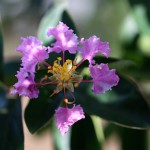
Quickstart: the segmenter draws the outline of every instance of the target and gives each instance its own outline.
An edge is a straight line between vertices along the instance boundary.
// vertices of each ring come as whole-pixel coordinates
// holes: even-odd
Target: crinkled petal
[[[27,54],[25,53],[31,52],[29,51],[33,49],[32,48],[39,46],[43,45],[42,44],[42,42],[35,37],[31,36],[30,36],[26,38],[22,37],[21,38],[22,43],[15,49],[23,54]]]
[[[18,70],[16,77],[18,78],[18,81],[15,85],[14,83],[14,87],[15,89],[10,93],[13,94],[19,94],[21,96],[26,96],[30,98],[37,98],[39,93],[39,91],[36,86],[34,80],[34,74],[31,74],[31,72],[29,76],[28,74],[22,67],[19,72]]]
[[[27,72],[35,72],[35,67],[38,62],[41,62],[49,57],[46,47],[42,46],[42,42],[34,37],[31,36],[26,38],[21,38],[22,42],[17,48],[16,50],[22,53],[23,55],[22,60],[22,64],[21,64]]]
[[[78,106],[74,106],[73,108],[67,108],[59,107],[56,111],[55,115],[56,119],[56,124],[58,128],[59,129],[61,134],[63,135],[67,132],[68,132],[70,126],[74,124],[76,122],[82,119],[83,118],[85,118],[83,110],[81,106],[80,105],[76,105]]]
[[[111,90],[111,87],[116,86],[118,84],[119,80],[119,78],[117,74],[116,76],[115,69],[109,70],[108,64],[99,64],[101,65],[90,66],[90,73],[94,83],[93,84],[92,89],[95,94],[99,94],[103,93],[108,90]]]
[[[91,37],[90,38],[85,40],[82,38],[80,42],[81,44],[81,49],[80,47],[79,51],[81,54],[83,58],[83,59],[87,59],[91,65],[92,64],[93,64],[94,61],[93,60],[94,56],[98,53],[100,53],[107,57],[109,57],[110,50],[109,45],[109,43],[107,42],[102,42],[99,37],[98,39],[96,36],[93,36]]]
[[[62,22],[61,22],[55,27],[50,27],[47,33],[48,36],[54,36],[56,40],[56,42],[51,45],[53,46],[49,48],[49,52],[53,52],[60,53],[62,51],[68,50],[71,53],[76,53],[78,42],[77,37],[73,32],[73,30],[69,29],[69,27],[65,24]]]

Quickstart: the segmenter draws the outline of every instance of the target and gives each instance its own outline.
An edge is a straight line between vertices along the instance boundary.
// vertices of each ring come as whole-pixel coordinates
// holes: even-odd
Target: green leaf
[[[4,81],[7,85],[12,86],[16,81],[17,83],[17,78],[14,76],[18,73],[16,72],[19,71],[19,66],[20,68],[21,61],[20,61],[16,59],[11,61],[10,61],[4,64]]]
[[[150,128],[150,119],[149,114],[150,116],[150,110],[146,102],[143,98],[141,94],[135,85],[135,83],[129,79],[121,78],[119,83],[115,88],[114,86],[112,91],[108,91],[104,94],[101,94],[97,95],[92,92],[90,84],[83,83],[79,85],[79,86],[76,90],[75,96],[78,104],[79,103],[83,107],[85,112],[90,115],[96,115],[101,117],[105,119],[127,127],[138,128]]]
[[[0,114],[0,142],[0,149],[3,150],[23,150],[24,144],[23,126],[22,123],[22,115],[21,104],[20,99],[10,99],[6,102],[9,102],[9,104],[7,108],[10,110],[6,113]]]
[[[98,141],[94,128],[91,118],[88,116],[86,116],[86,118],[79,121],[73,125],[71,135],[71,150],[99,150],[101,149],[100,144]]]
[[[47,34],[49,27],[56,27],[58,25],[59,21],[61,21],[67,25],[68,27],[74,31],[74,33],[77,33],[77,31],[73,22],[70,16],[66,10],[65,9],[65,5],[57,5],[50,9],[42,19],[39,26],[38,33],[38,38],[43,41],[44,46],[45,45],[48,45],[55,40],[54,39],[53,37],[48,37]]]
[[[19,98],[12,98],[14,99],[7,98],[7,94],[8,90],[6,86],[2,83],[0,83],[0,142],[0,149],[3,150],[23,150],[24,145],[23,144],[24,139],[22,121],[22,116],[21,103]]]
[[[126,59],[130,59],[133,64],[134,65],[131,65],[127,67],[126,66],[123,70],[123,66],[120,64],[121,69],[122,67],[121,71],[120,69],[118,70],[119,72],[119,73],[130,76],[138,80],[144,80],[142,79],[147,80],[145,79],[149,80],[150,78],[150,70],[149,68],[150,58],[146,56],[142,56],[141,54],[136,51],[134,52],[126,52],[126,55],[128,55]],[[134,60],[135,58],[139,60]],[[114,68],[117,66],[113,66]],[[117,69],[119,68],[117,68],[115,68]]]
[[[122,144],[122,150],[128,150],[132,148],[133,148],[137,150],[147,150],[148,141],[147,138],[147,132],[144,130],[145,131],[141,130],[136,130],[125,128],[120,128],[119,130],[120,138],[119,138]],[[136,142],[139,141],[141,142]]]
[[[146,14],[146,10],[144,6],[142,5],[137,5],[135,6],[134,6],[133,10],[133,14],[135,18],[137,25],[141,33],[148,34],[149,36],[150,32],[150,25]]]
[[[34,133],[47,123],[51,118],[54,115],[55,111],[59,105],[62,99],[63,98],[61,94],[58,94],[52,98],[50,98],[51,91],[46,90],[48,89],[42,88],[41,87],[39,97],[37,99],[33,99],[29,101],[29,103],[26,108],[25,111],[25,121],[28,128],[31,133]]]
[[[39,26],[38,33],[38,37],[41,41],[42,40],[45,45],[53,41],[53,38],[52,37],[48,37],[47,34],[48,28],[51,27],[55,27],[59,22],[60,21],[61,21],[62,14],[65,8],[65,6],[63,5],[58,5],[60,6],[56,6],[50,9],[42,19]]]
[[[74,33],[78,34],[77,30],[73,21],[71,17],[67,11],[65,10],[64,12],[63,10],[62,19],[61,21],[67,25],[70,29],[72,29]]]

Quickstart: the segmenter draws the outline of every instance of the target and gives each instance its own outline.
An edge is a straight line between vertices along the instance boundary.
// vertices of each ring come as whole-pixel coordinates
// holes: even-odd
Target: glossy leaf
[[[23,150],[24,148],[24,143],[23,145],[24,140],[23,129],[22,120],[22,116],[21,105],[20,100],[16,99],[9,99],[9,103],[8,107],[9,111],[8,112],[4,114],[0,114],[0,142],[0,149],[3,150]]]
[[[108,91],[104,94],[99,95],[95,95],[91,90],[91,85],[86,83],[80,84],[79,88],[76,89],[76,94],[75,96],[77,100],[77,103],[81,104],[81,105],[86,113],[92,115],[96,115],[108,120],[124,126],[135,128],[150,128],[150,119],[149,114],[150,116],[150,110],[146,102],[143,98],[141,94],[138,90],[133,81],[128,80],[124,78],[121,78],[119,83],[115,88],[114,86],[112,91]]]
[[[18,73],[16,72],[19,71],[19,66],[20,68],[21,61],[20,61],[16,59],[5,63],[4,66],[4,80],[7,85],[11,86],[17,82],[17,78],[14,76]]]
[[[61,6],[56,6],[49,10],[44,17],[43,17],[39,26],[38,35],[39,39],[43,41],[44,44],[46,44],[50,43],[53,39],[51,36],[51,38],[47,36],[47,32],[49,27],[55,27],[59,22],[60,21],[61,21],[62,14],[65,8],[64,5],[59,5]]]
[[[33,133],[40,129],[43,126],[47,123],[54,114],[62,99],[62,97],[58,94],[57,96],[53,96],[56,98],[50,98],[50,95],[52,91],[49,91],[44,88],[43,89],[41,88],[39,96],[37,99],[33,99],[29,101],[29,103],[26,108],[25,111],[25,121],[28,128],[31,133]]]
[[[75,34],[78,34],[77,30],[71,17],[67,11],[66,10],[62,12],[64,13],[62,15],[61,21],[67,25],[70,29],[72,29]]]
[[[101,149],[100,144],[98,141],[91,118],[88,116],[86,116],[86,118],[79,121],[73,125],[71,135],[71,150],[99,150]]]
[[[45,15],[41,21],[40,25],[39,26],[38,35],[39,39],[43,41],[44,45],[49,45],[52,41],[53,43],[54,39],[53,37],[49,37],[47,36],[47,32],[50,26],[51,27],[56,27],[58,25],[59,21],[61,21],[67,25],[68,27],[74,31],[74,33],[77,33],[77,31],[73,22],[70,16],[66,10],[65,9],[65,5],[58,5],[60,6],[56,6],[49,10],[46,15]]]

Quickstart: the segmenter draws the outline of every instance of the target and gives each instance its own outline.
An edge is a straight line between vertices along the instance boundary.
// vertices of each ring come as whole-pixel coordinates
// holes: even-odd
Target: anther
[[[61,61],[63,59],[61,57],[57,57],[57,60]]]
[[[64,102],[67,104],[73,104],[77,101],[75,100],[74,100],[71,102],[70,103],[66,97],[64,100]]]
[[[38,66],[37,70],[40,70],[40,65],[38,63]]]
[[[66,98],[65,97],[64,102],[68,104],[68,99]]]
[[[74,87],[78,87],[79,83],[74,83]]]
[[[73,65],[77,65],[77,58],[75,58],[73,62]]]

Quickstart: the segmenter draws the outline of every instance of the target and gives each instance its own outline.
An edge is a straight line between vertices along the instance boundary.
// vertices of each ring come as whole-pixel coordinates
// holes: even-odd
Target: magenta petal
[[[16,77],[18,78],[18,82],[15,84],[14,85],[15,90],[12,91],[11,94],[19,94],[21,96],[26,96],[30,98],[37,98],[39,93],[39,92],[35,84],[34,79],[34,75],[33,73],[29,75],[28,74],[22,67],[19,72],[18,70]]]
[[[78,42],[77,37],[73,32],[73,30],[69,29],[69,27],[65,24],[61,22],[57,25],[57,26],[53,28],[54,27],[50,27],[47,33],[48,36],[54,36],[56,40],[56,42],[52,44],[52,46],[53,47],[49,48],[49,52],[53,52],[60,53],[62,51],[68,50],[71,53],[76,53]]]
[[[108,64],[99,64],[101,65],[90,66],[90,71],[91,77],[92,77],[94,82],[92,88],[93,92],[97,94],[99,94],[103,93],[108,90],[111,90],[111,86],[112,87],[117,85],[119,81],[119,77],[115,74],[115,69],[109,70]]]
[[[30,36],[26,38],[22,37],[21,38],[22,43],[16,48],[16,50],[23,54],[25,54],[29,52],[30,52],[31,49],[35,47],[43,45],[42,44],[42,42],[35,37],[31,36]]]
[[[90,37],[91,38],[85,40],[83,39],[82,38],[80,42],[82,47],[79,49],[81,50],[79,50],[83,58],[84,59],[85,59],[89,60],[90,64],[93,64],[93,57],[98,53],[100,53],[107,57],[109,57],[110,50],[109,45],[109,43],[107,42],[102,42],[99,37],[98,39],[96,36],[94,36]]]
[[[74,106],[73,108],[67,108],[59,107],[56,111],[55,115],[56,119],[56,124],[58,128],[59,129],[61,134],[63,135],[68,132],[70,126],[74,124],[76,122],[82,119],[83,118],[85,118],[83,110],[81,106],[80,105],[76,105],[78,106]]]
[[[42,42],[34,37],[31,36],[26,38],[21,38],[22,42],[17,48],[16,50],[22,53],[23,54],[22,61],[22,65],[27,72],[35,72],[35,67],[38,62],[41,62],[49,57],[46,47],[42,46]]]

